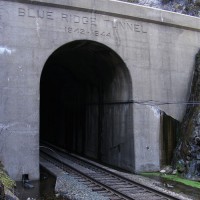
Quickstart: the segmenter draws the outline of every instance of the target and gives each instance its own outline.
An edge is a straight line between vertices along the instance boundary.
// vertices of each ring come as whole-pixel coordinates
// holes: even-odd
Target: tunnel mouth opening
[[[120,167],[123,162],[122,155],[126,152],[127,144],[123,144],[130,140],[130,135],[132,131],[132,106],[131,102],[132,96],[132,86],[130,76],[127,67],[121,58],[110,48],[100,43],[87,40],[79,40],[68,43],[62,46],[52,53],[46,62],[42,72],[40,83],[40,141],[46,142],[53,145],[68,151],[101,161]]]

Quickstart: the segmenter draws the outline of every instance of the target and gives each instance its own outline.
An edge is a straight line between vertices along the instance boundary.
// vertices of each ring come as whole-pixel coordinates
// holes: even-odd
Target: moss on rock
[[[12,190],[16,185],[15,181],[10,178],[3,168],[2,164],[0,164],[0,182],[2,182],[5,188],[10,189],[8,190]]]

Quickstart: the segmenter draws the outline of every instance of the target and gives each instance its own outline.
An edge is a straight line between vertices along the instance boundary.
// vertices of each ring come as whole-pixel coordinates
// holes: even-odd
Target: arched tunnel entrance
[[[132,99],[132,88],[131,79],[127,68],[122,60],[113,50],[102,44],[93,41],[83,40],[79,40],[67,44],[56,50],[48,59],[42,71],[40,86],[40,139],[69,151],[76,153],[123,168],[133,170],[134,155],[133,148],[133,132],[132,105],[130,100]]]

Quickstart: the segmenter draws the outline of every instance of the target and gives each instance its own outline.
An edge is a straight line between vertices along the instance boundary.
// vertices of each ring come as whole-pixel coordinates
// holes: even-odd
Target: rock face
[[[176,169],[181,173],[182,173],[185,178],[196,180],[200,181],[200,105],[197,103],[200,102],[200,49],[196,56],[195,64],[195,68],[193,80],[191,89],[191,93],[190,97],[189,102],[192,102],[192,104],[188,105],[185,116],[182,122],[181,127],[181,137],[179,142],[175,151],[175,155],[173,160],[173,164]]]
[[[5,200],[5,195],[4,186],[0,181],[0,200]]]
[[[200,0],[121,0],[127,2],[134,3],[147,6],[158,8],[165,10],[171,11],[173,12],[177,12],[182,14],[186,14],[188,15],[200,17]]]

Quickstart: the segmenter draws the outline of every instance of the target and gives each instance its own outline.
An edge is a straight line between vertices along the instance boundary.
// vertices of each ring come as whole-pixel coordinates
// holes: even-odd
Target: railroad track
[[[76,179],[80,182],[84,183],[94,191],[104,196],[109,198],[111,200],[152,200],[177,200],[178,198],[169,195],[137,183],[126,178],[99,167],[69,154],[65,154],[61,152],[54,151],[55,153],[50,152],[42,150],[40,154],[42,158],[58,167],[67,172]]]

